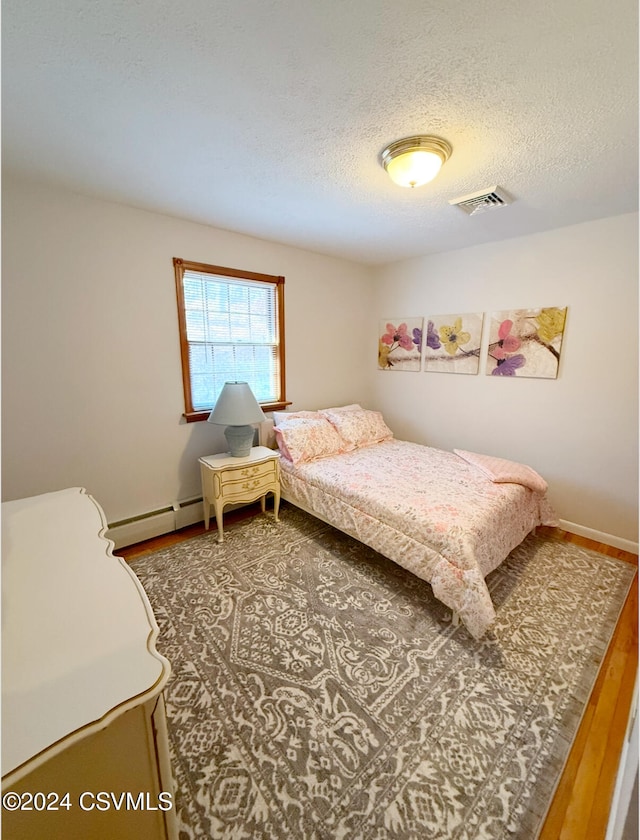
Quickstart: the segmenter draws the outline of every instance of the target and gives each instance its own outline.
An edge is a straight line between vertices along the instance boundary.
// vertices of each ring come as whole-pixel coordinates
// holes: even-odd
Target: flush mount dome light
[[[398,185],[413,188],[427,183],[435,178],[441,167],[451,155],[452,149],[449,143],[442,139],[433,136],[419,135],[396,141],[385,148],[381,154],[381,162],[391,179]]]

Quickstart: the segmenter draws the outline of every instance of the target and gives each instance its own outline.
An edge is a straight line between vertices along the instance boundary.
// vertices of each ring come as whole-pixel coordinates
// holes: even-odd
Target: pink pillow
[[[350,449],[369,445],[393,438],[393,433],[386,424],[380,412],[362,409],[358,410],[341,411],[327,410],[321,412],[330,422]]]
[[[279,448],[283,455],[294,464],[299,464],[345,452],[347,448],[340,436],[326,418],[319,417],[310,419],[300,418],[293,418],[274,427],[274,431]]]

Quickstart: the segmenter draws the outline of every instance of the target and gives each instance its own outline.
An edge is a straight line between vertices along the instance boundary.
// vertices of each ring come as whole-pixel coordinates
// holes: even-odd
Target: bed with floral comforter
[[[359,445],[348,429],[357,425],[355,416],[332,427],[339,432],[340,444],[333,437],[328,447],[326,425],[314,444],[308,445],[316,421],[312,413],[303,413],[275,428],[281,455],[281,496],[364,543],[431,584],[436,597],[455,612],[475,638],[480,638],[494,622],[495,610],[484,578],[539,524],[557,524],[544,492],[510,480],[493,479],[459,454],[396,439],[378,415],[378,439],[371,441],[371,428]],[[330,409],[317,419],[331,420]],[[306,444],[301,448],[295,444],[304,438]]]

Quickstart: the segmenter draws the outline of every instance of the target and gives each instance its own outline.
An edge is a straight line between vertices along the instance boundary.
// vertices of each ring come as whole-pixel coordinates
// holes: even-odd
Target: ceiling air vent
[[[512,203],[512,199],[502,190],[499,187],[495,186],[462,197],[454,200],[450,200],[449,204],[458,207],[469,215],[478,214],[494,208],[499,208]]]

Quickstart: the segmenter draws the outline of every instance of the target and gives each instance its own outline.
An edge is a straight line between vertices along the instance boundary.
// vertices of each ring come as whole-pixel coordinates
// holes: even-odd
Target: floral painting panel
[[[511,376],[541,378],[557,378],[566,317],[567,308],[548,307],[538,309],[514,310],[492,313],[487,358],[486,374],[496,376]]]
[[[484,313],[465,313],[459,314],[428,316],[425,343],[425,371],[471,374],[477,374],[479,369],[480,351]]]
[[[392,319],[381,321],[379,325],[378,358],[378,368],[385,370],[399,370],[420,371],[423,323],[423,318],[412,317],[403,319]]]

